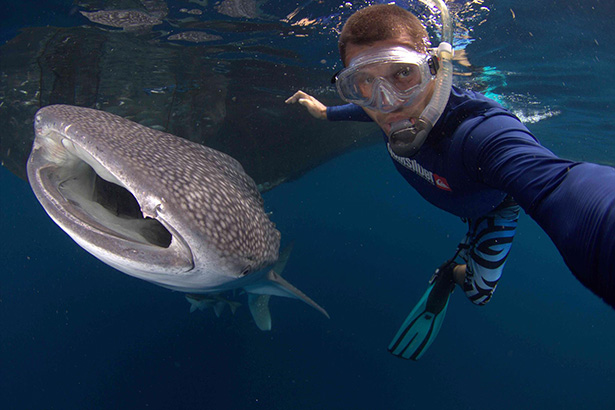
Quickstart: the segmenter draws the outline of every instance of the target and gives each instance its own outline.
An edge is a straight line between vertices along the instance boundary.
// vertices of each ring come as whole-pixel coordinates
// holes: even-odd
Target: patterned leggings
[[[518,220],[520,208],[511,197],[507,197],[498,207],[486,215],[475,220],[468,220],[469,230],[459,246],[459,255],[466,263],[466,274],[463,289],[466,295],[474,304],[483,305],[490,300],[499,280],[512,244]]]

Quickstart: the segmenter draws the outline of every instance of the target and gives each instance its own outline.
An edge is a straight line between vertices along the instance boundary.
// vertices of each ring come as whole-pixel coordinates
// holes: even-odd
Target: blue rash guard
[[[384,135],[389,153],[398,172],[430,203],[459,217],[472,219],[486,214],[498,206],[507,194],[513,196],[519,204],[549,235],[573,273],[582,283],[615,308],[615,168],[561,159],[542,146],[518,118],[497,103],[479,94],[453,87],[447,106],[422,148],[413,158],[397,157],[388,146],[388,137]],[[360,106],[350,104],[327,108],[327,119],[334,121],[372,121]]]

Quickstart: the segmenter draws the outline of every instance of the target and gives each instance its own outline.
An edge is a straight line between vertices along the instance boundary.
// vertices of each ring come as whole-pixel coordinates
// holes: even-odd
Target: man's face
[[[391,124],[400,121],[409,119],[414,124],[429,102],[433,93],[434,86],[433,81],[424,93],[411,105],[403,106],[392,112],[386,113],[365,107],[362,107],[365,111],[381,128],[388,135],[390,134]],[[346,48],[346,61],[344,62],[346,66],[358,55],[372,48],[389,47],[402,46],[413,50],[417,48],[411,41],[409,37],[402,35],[402,36],[390,39],[378,41],[369,45],[362,45],[348,44]]]

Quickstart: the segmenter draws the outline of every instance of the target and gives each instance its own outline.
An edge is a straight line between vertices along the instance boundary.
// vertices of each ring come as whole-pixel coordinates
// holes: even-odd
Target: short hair
[[[426,51],[429,43],[427,31],[418,18],[410,12],[398,6],[390,4],[381,4],[367,7],[359,10],[352,15],[343,26],[338,42],[341,59],[345,64],[346,50],[348,44],[361,45],[368,45],[378,41],[391,39],[406,34],[412,41],[415,51],[422,52]]]

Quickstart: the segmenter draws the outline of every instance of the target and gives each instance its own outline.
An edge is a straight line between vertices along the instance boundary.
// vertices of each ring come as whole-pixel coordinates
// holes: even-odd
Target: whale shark
[[[49,105],[37,111],[34,123],[35,138],[27,164],[27,176],[33,192],[51,219],[79,245],[100,260],[121,272],[169,289],[193,295],[216,295],[222,292],[241,289],[248,293],[250,310],[260,330],[270,330],[272,325],[267,301],[271,295],[300,299],[328,317],[327,311],[280,276],[289,254],[279,252],[281,235],[264,210],[264,202],[253,179],[246,174],[240,163],[228,155],[213,149],[137,123],[104,111],[67,105]]]

